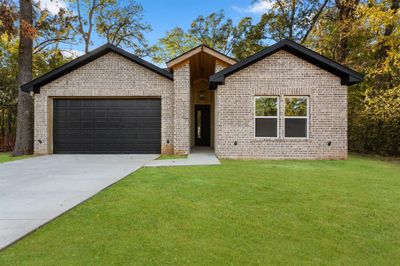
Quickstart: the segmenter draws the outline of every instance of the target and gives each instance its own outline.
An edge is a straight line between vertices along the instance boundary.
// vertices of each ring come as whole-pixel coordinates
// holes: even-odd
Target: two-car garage
[[[173,97],[174,80],[173,73],[166,69],[161,68],[110,44],[106,44],[55,69],[21,86],[22,91],[33,92],[34,97],[34,154],[152,154],[169,153],[173,151],[173,120],[174,116]]]
[[[158,98],[141,98],[97,99],[53,99],[53,152],[61,154],[111,154],[155,154],[160,153],[161,147],[161,100]]]

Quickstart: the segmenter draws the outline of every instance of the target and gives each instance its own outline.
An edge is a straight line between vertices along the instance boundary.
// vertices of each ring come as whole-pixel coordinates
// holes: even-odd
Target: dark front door
[[[135,153],[139,154],[154,153],[160,153],[161,147],[161,103],[160,99],[54,99],[53,115],[53,145],[54,153],[63,153],[69,154],[73,153],[100,154],[118,154]]]
[[[210,105],[196,105],[195,108],[195,145],[198,146],[210,146]]]

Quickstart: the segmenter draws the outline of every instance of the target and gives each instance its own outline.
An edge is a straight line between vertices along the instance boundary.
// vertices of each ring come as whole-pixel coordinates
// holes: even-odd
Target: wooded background
[[[52,13],[30,0],[21,0],[17,3],[10,0],[0,0],[0,151],[13,150],[17,128],[17,110],[20,110],[18,116],[25,114],[26,121],[19,124],[18,142],[25,141],[29,146],[31,141],[26,141],[26,135],[31,134],[31,128],[25,124],[32,119],[31,106],[32,97],[19,91],[20,84],[29,77],[37,77],[77,57],[75,52],[63,49],[65,44],[74,45],[84,43],[84,53],[88,53],[94,33],[102,37],[104,41],[119,46],[141,57],[150,57],[155,62],[160,64],[202,43],[240,60],[284,38],[289,38],[365,75],[365,82],[349,87],[349,151],[395,156],[400,155],[400,17],[399,0],[366,1],[356,0],[267,0],[270,7],[258,22],[249,17],[244,17],[236,24],[220,10],[206,16],[199,16],[185,29],[177,27],[170,30],[154,45],[149,45],[144,36],[152,29],[143,16],[143,7],[135,1],[129,1],[122,4],[114,0],[68,0],[68,10],[61,8],[57,14]],[[16,148],[21,154],[31,152],[31,148]],[[32,54],[31,63],[25,54]],[[22,68],[31,64],[32,68]]]

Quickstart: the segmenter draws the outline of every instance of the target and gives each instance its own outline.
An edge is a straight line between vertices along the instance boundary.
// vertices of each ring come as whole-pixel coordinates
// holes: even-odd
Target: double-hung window
[[[285,138],[308,138],[308,97],[304,96],[289,96],[284,98],[285,107],[284,112],[285,136]]]
[[[279,98],[272,96],[259,96],[255,98],[255,137],[261,137],[278,138],[278,130],[279,126],[278,125],[279,103]]]

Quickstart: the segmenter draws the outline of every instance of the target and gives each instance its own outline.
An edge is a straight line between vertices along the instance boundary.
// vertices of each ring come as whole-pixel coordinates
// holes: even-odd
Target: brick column
[[[188,62],[182,65],[181,65],[174,69],[174,98],[173,102],[174,106],[174,122],[174,154],[185,155],[190,153],[190,85],[190,66]]]
[[[219,106],[218,89],[214,91],[214,151],[217,156],[219,155],[218,152],[219,154],[218,139],[222,136],[219,136],[219,121],[218,112],[220,107]],[[226,65],[224,65],[217,60],[215,62],[215,73],[217,73],[220,71],[221,71],[226,68]]]

